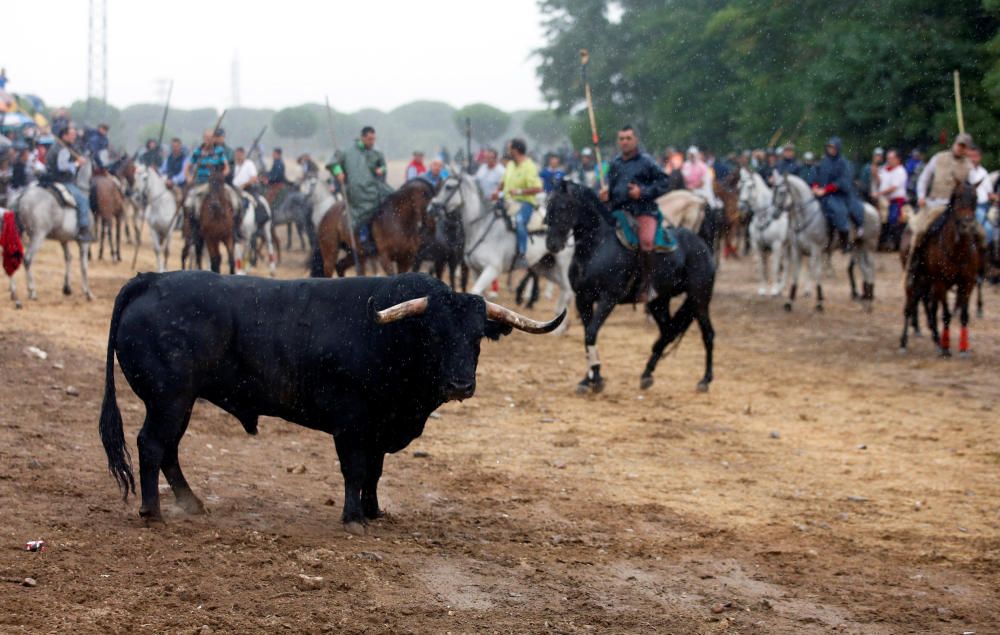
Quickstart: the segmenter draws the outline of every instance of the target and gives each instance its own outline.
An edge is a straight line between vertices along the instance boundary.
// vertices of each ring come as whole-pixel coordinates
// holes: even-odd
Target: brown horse
[[[200,205],[197,230],[202,243],[209,249],[210,267],[213,272],[220,273],[221,255],[220,244],[226,244],[230,274],[235,274],[234,239],[234,214],[231,199],[225,188],[224,177],[221,170],[216,170],[209,178],[209,189]],[[196,246],[197,258],[200,264],[200,248]]]
[[[422,227],[428,223],[428,206],[434,195],[434,186],[422,179],[413,179],[394,192],[381,203],[372,220],[372,235],[381,267],[388,274],[408,272],[413,269],[421,245]],[[331,275],[334,271],[342,278],[348,268],[355,265],[355,257],[351,245],[356,245],[362,253],[356,227],[354,241],[350,240],[346,216],[342,204],[336,203],[323,218],[317,230],[317,246],[313,255],[312,275]],[[366,254],[358,253],[357,259],[361,276],[366,274]],[[341,248],[346,252],[345,256],[337,260]]]
[[[723,243],[722,256],[726,258],[738,258],[738,248],[740,239],[743,234],[743,222],[739,207],[739,186],[740,174],[738,170],[734,170],[724,178],[713,182],[714,193],[723,202],[723,218],[722,239]]]
[[[967,356],[969,349],[968,336],[969,302],[981,271],[982,256],[978,238],[975,213],[977,184],[957,182],[947,209],[929,229],[914,254],[913,278],[907,284],[904,311],[904,325],[900,343],[900,350],[905,352],[908,341],[908,328],[916,319],[918,304],[924,303],[932,336],[942,356],[950,356],[950,324],[952,311],[948,307],[947,293],[952,287],[956,289],[955,311],[959,311],[961,327],[959,342],[959,353]],[[937,312],[939,304],[942,312],[943,329],[939,336],[937,328]],[[900,251],[905,271],[908,246]]]
[[[94,209],[99,225],[100,240],[98,258],[103,260],[105,239],[109,242],[109,251],[112,262],[118,262],[122,261],[121,252],[121,241],[122,223],[126,216],[125,196],[121,189],[117,180],[106,174],[93,176],[93,197]]]

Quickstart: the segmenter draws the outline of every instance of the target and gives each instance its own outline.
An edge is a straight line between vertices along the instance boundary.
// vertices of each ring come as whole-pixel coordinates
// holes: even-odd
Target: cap
[[[879,147],[874,148],[873,153],[873,155],[884,155],[885,153],[883,148],[879,146]]]
[[[815,155],[810,151],[806,151],[803,155],[804,160],[809,161],[813,160]]]
[[[972,136],[968,133],[959,133],[955,138],[954,143],[967,146],[973,146],[973,140]]]
[[[687,150],[687,154],[698,153],[698,149],[696,146],[692,145]]]
[[[584,148],[581,152],[581,156],[592,156],[593,152],[591,148],[587,147],[588,148]]]

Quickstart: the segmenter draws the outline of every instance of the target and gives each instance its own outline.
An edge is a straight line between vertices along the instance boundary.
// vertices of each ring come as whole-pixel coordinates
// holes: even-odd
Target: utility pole
[[[231,101],[230,105],[233,107],[240,107],[240,63],[239,61],[238,52],[234,52],[233,59],[231,65]]]
[[[108,83],[107,78],[107,0],[89,0],[88,48],[87,97],[85,117],[89,120],[92,115],[99,118],[106,116]],[[95,99],[101,102],[100,112],[92,113],[92,103]]]

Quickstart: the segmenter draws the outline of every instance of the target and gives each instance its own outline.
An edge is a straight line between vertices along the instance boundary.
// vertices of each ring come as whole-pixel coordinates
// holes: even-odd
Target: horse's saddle
[[[60,205],[76,209],[77,205],[73,196],[65,185],[59,182],[48,182],[43,186],[55,196]]]
[[[109,172],[107,176],[110,178],[117,188],[123,195],[123,196],[127,194],[127,189],[125,183],[117,176]]]
[[[529,234],[541,234],[547,232],[547,225],[545,222],[545,208],[539,205],[535,207],[529,220],[527,227]],[[508,218],[508,227],[512,232],[516,226],[516,218],[521,206],[521,202],[511,199],[505,201],[507,218]]]
[[[630,214],[621,210],[616,210],[612,214],[616,222],[616,235],[620,243],[629,250],[634,251],[639,249],[638,228],[638,221]],[[654,252],[667,253],[675,251],[677,247],[677,241],[673,227],[666,226],[662,220],[662,216],[657,214],[657,227],[654,242]]]
[[[257,196],[244,190],[240,190],[240,196],[244,203],[244,208],[253,208],[255,215],[255,223],[259,226],[267,222],[270,218],[266,203],[266,199]]]

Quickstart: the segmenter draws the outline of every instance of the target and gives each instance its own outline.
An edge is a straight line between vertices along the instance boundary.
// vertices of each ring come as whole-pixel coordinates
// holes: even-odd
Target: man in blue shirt
[[[539,174],[542,180],[544,192],[547,194],[551,192],[559,181],[565,178],[565,172],[561,165],[560,157],[557,154],[553,153],[547,157],[547,166],[541,170]]]

